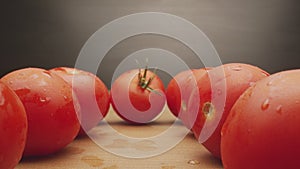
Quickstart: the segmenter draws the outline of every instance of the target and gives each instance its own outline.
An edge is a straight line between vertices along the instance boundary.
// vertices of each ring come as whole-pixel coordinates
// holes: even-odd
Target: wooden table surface
[[[46,168],[57,169],[93,169],[97,168],[104,169],[140,169],[144,168],[149,169],[191,169],[195,168],[206,169],[223,169],[221,162],[210,155],[208,151],[200,144],[196,141],[191,133],[188,133],[183,139],[183,140],[167,151],[161,154],[152,157],[144,158],[131,158],[125,157],[111,153],[107,148],[116,149],[128,148],[130,143],[120,139],[115,139],[113,143],[106,146],[106,148],[99,146],[89,136],[78,138],[58,153],[44,157],[22,159],[16,169],[42,169]],[[167,108],[166,108],[161,116],[153,122],[147,125],[130,125],[121,120],[111,109],[108,115],[105,119],[106,123],[103,122],[93,129],[91,136],[94,132],[99,134],[98,138],[104,142],[112,138],[111,133],[104,131],[108,125],[118,132],[126,136],[137,138],[147,138],[155,136],[165,131],[173,125],[175,120]],[[138,144],[134,144],[130,145],[130,148],[143,152],[148,150],[150,152],[155,149],[155,145],[151,145],[151,142],[141,142]],[[176,123],[177,127],[185,127],[180,124]],[[131,149],[126,149],[128,150],[129,155]]]

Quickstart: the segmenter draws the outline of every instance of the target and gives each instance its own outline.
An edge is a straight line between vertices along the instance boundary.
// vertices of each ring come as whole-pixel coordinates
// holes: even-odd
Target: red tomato
[[[112,105],[117,114],[122,118],[127,121],[133,123],[137,123],[141,124],[150,122],[151,121],[160,114],[165,104],[165,100],[164,88],[163,84],[161,80],[157,75],[147,69],[140,71],[136,69],[124,73],[119,77],[115,80],[111,88],[111,99]]]
[[[76,114],[80,114],[80,119],[81,127],[79,135],[83,135],[94,127],[105,117],[108,112],[110,103],[109,100],[109,93],[107,88],[103,82],[95,75],[92,73],[74,68],[60,67],[49,70],[54,73],[55,73],[64,79],[67,83],[71,85],[74,92],[77,98],[78,103],[81,111]]]
[[[13,169],[17,165],[21,158],[24,150],[27,133],[27,127],[28,127],[26,114],[25,109],[22,103],[18,97],[10,88],[0,81],[0,137],[1,135],[0,144],[0,169]]]
[[[195,119],[196,115],[196,110],[194,114],[190,114],[194,112],[187,112],[187,108],[191,94],[196,87],[197,89],[197,83],[198,79],[199,79],[211,68],[201,68],[203,69],[198,69],[188,70],[181,72],[178,74],[170,81],[166,90],[166,93],[167,103],[170,110],[173,114],[175,116],[182,120],[183,124],[188,128],[189,128],[190,130],[193,125],[194,121],[189,122],[188,114],[189,113],[190,118],[195,117],[192,119]]]
[[[24,105],[27,114],[28,122],[28,132],[24,155],[28,156],[47,155],[56,152],[64,147],[72,141],[76,136],[79,130],[80,126],[73,103],[71,87],[60,77],[46,70],[37,68],[25,68],[9,73],[1,79],[14,90]]]
[[[222,129],[222,137],[221,142],[222,158],[225,169],[264,169],[268,168],[273,169],[296,169],[300,168],[300,162],[299,158],[300,150],[300,116],[299,112],[300,108],[300,70],[291,70],[274,74],[264,79],[259,81],[245,92],[236,102],[231,111]]]
[[[235,102],[243,92],[255,82],[269,75],[267,73],[259,68],[251,65],[236,63],[232,63],[219,66],[211,70],[205,75],[200,78],[198,82],[198,86],[199,96],[191,96],[195,101],[195,97],[200,97],[200,101],[198,102],[193,101],[188,108],[188,111],[195,111],[196,108],[198,108],[198,115],[192,130],[194,134],[198,141],[204,145],[214,156],[220,158],[220,154],[221,128],[228,114],[232,107]]]

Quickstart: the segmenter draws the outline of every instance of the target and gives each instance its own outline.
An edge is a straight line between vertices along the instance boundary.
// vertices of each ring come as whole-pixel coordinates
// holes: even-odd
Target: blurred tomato
[[[95,75],[92,73],[85,71],[73,68],[62,67],[58,67],[50,70],[51,72],[55,73],[61,77],[70,85],[71,85],[75,95],[76,95],[76,100],[80,108],[78,114],[80,114],[80,120],[81,128],[78,135],[83,135],[94,127],[107,115],[109,108],[110,103],[109,99],[109,93],[107,88],[103,82]]]
[[[18,97],[10,88],[0,81],[0,137],[1,135],[0,142],[0,169],[13,169],[17,165],[21,158],[24,150],[27,133],[27,126],[28,128],[26,113],[24,107],[22,103]]]
[[[27,114],[28,122],[28,134],[24,154],[26,156],[47,155],[56,152],[64,147],[68,144],[73,141],[79,131],[80,125],[74,108],[71,87],[60,77],[46,70],[38,68],[26,68],[11,72],[3,77],[2,80],[14,90],[24,105]]]

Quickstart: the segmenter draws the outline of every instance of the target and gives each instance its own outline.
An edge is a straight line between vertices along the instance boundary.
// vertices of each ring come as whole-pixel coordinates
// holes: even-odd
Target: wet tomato
[[[170,110],[173,114],[175,116],[182,120],[183,124],[190,130],[193,125],[194,121],[189,121],[189,119],[195,119],[198,111],[192,112],[187,111],[187,108],[191,94],[197,86],[197,82],[210,68],[202,68],[200,69],[195,69],[183,71],[178,74],[175,76],[173,78],[169,83],[167,87],[166,92],[167,104]],[[192,117],[187,117],[190,116]]]
[[[85,71],[73,68],[63,67],[60,67],[49,70],[54,73],[55,73],[61,77],[70,85],[71,85],[73,90],[76,97],[75,101],[78,102],[80,112],[77,112],[77,114],[80,114],[80,121],[81,127],[79,135],[85,135],[85,133],[89,131],[94,127],[107,115],[109,108],[110,102],[109,93],[107,88],[103,82],[97,76],[92,73]]]
[[[205,146],[214,156],[219,158],[221,157],[220,152],[221,129],[226,118],[233,105],[243,92],[257,81],[269,75],[268,73],[257,67],[247,64],[234,63],[230,63],[216,67],[209,71],[203,76],[198,80],[198,93],[191,96],[192,101],[188,108],[188,111],[193,111],[197,110],[198,114],[194,125],[192,130],[197,140]],[[195,102],[196,98],[201,98]]]
[[[300,155],[300,116],[299,112],[300,108],[300,70],[288,70],[290,71],[279,72],[259,81],[253,86],[248,89],[236,102],[231,110],[229,115],[224,124],[222,131],[221,148],[223,165],[225,169],[264,169],[268,168],[273,169],[283,169],[281,168],[295,169],[300,168],[299,153]]]
[[[140,124],[148,123],[155,119],[161,112],[165,104],[165,100],[164,87],[163,83],[159,77],[154,73],[147,69],[141,70],[135,69],[126,72],[119,76],[113,83],[111,89],[111,99],[112,105],[117,114],[122,118],[128,122]]]
[[[6,85],[0,81],[0,137],[1,135],[0,142],[0,169],[13,169],[17,165],[21,158],[24,150],[27,133],[27,127],[28,127],[26,114],[25,109],[22,103],[16,94]]]
[[[56,152],[72,142],[78,133],[80,126],[73,103],[71,87],[61,78],[55,74],[43,69],[37,68],[27,68],[23,69],[17,70],[6,75],[1,79],[14,90],[22,102],[25,108],[28,120],[28,133],[24,152],[24,156],[30,156],[47,155]]]

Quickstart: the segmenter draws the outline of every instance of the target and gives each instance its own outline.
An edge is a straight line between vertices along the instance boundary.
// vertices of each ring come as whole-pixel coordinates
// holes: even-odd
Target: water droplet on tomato
[[[271,81],[270,80],[267,84],[267,86],[269,86],[273,85],[273,82]]]
[[[222,90],[221,89],[217,89],[217,94],[220,95],[222,94]]]
[[[201,163],[197,160],[190,160],[189,159],[188,164],[193,165],[197,165]]]
[[[37,79],[39,76],[36,74],[32,74],[30,77],[30,78],[35,79]]]
[[[279,105],[276,109],[276,111],[278,114],[282,114],[282,105]]]
[[[67,96],[63,96],[64,100],[68,100],[68,97]]]
[[[270,102],[269,104],[270,100],[268,99],[267,99],[262,103],[261,108],[263,110],[264,110],[268,109]]]
[[[8,84],[11,85],[13,84],[13,81],[9,81]]]
[[[5,103],[5,98],[2,96],[0,96],[0,106],[3,106]]]
[[[49,103],[51,99],[50,97],[40,97],[40,102],[43,103]]]
[[[187,109],[187,105],[185,101],[183,99],[181,105],[183,111],[186,111]]]
[[[235,71],[241,71],[242,69],[242,67],[241,66],[238,66],[230,68]]]
[[[251,82],[250,81],[249,86],[254,86],[255,84],[255,82]]]

